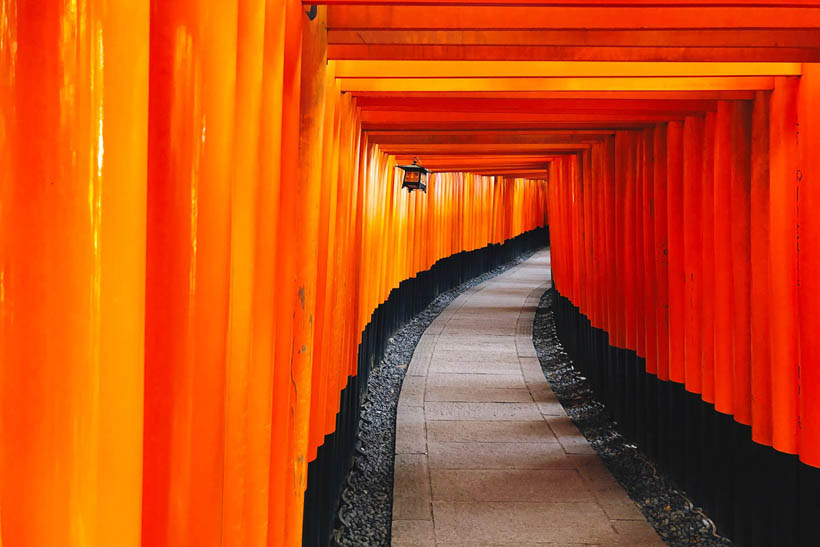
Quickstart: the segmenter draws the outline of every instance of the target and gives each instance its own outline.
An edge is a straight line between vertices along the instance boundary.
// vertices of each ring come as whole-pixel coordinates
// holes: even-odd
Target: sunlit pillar
[[[139,546],[142,479],[143,373],[149,2],[23,2],[4,0],[0,2],[0,302],[0,524],[3,546]]]

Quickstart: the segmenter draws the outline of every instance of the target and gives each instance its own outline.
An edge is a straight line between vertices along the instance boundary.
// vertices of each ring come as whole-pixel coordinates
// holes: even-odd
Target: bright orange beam
[[[802,67],[800,63],[708,62],[647,62],[555,61],[456,61],[452,60],[432,61],[398,60],[337,60],[336,65],[336,77],[345,79],[358,78],[446,78],[546,78],[561,77],[566,78],[589,77],[708,77],[756,76],[800,76]]]
[[[329,7],[328,12],[328,29],[402,29],[413,30],[418,28],[441,29],[559,29],[587,28],[594,29],[675,29],[756,28],[820,28],[820,10],[812,7],[797,7],[793,4],[777,6],[770,2],[758,3],[752,10],[746,5],[704,7],[700,5],[680,7],[662,7],[655,5],[632,7],[620,5],[603,6],[599,5],[559,6],[553,5],[544,7],[524,6],[475,6],[469,9],[454,5],[394,6],[359,6]]]
[[[770,77],[684,77],[606,78],[590,77],[588,78],[444,78],[418,79],[410,78],[376,79],[349,78],[341,81],[341,91],[439,91],[443,92],[456,91],[678,91],[701,90],[713,91],[724,90],[773,90],[774,80]]]
[[[377,60],[391,59],[400,60],[434,60],[513,61],[607,61],[691,62],[695,61],[716,62],[783,62],[820,63],[820,47],[757,47],[753,45],[725,47],[690,47],[685,45],[648,47],[636,46],[567,45],[506,45],[502,44],[465,46],[458,44],[433,45],[425,44],[380,44],[358,43],[354,44],[331,44],[328,48],[328,58],[338,60],[372,59]],[[733,29],[740,34],[751,34],[745,29]],[[766,31],[773,29],[754,29]]]
[[[467,48],[478,46],[507,46],[612,47],[618,48],[633,47],[647,48],[692,47],[709,49],[746,47],[783,49],[790,48],[820,48],[820,37],[815,29],[774,29],[770,28],[740,29],[602,29],[574,28],[567,29],[455,30],[420,28],[409,32],[393,29],[359,29],[355,30],[333,29],[328,30],[329,45],[370,45],[463,46]]]
[[[754,91],[706,91],[700,90],[678,91],[498,91],[494,92],[461,90],[448,92],[424,91],[364,91],[352,92],[359,102],[363,99],[414,99],[425,98],[448,99],[495,99],[574,100],[591,99],[598,100],[637,100],[644,101],[663,100],[704,101],[727,100],[752,100],[754,96]]]
[[[497,145],[467,145],[463,144],[451,145],[387,145],[381,146],[382,151],[391,154],[405,153],[410,154],[442,154],[473,155],[502,154],[515,155],[572,150],[577,151],[591,148],[593,144],[571,143],[565,144],[531,145],[510,145],[505,147]]]
[[[600,142],[604,136],[613,132],[605,132],[594,134],[555,133],[527,133],[514,131],[502,132],[485,132],[479,131],[463,132],[368,132],[368,141],[380,145],[383,150],[390,149],[391,145],[409,146],[442,145],[458,146],[473,145],[501,145],[515,147],[533,145],[563,144]]]
[[[402,111],[395,112],[385,111],[364,111],[361,118],[364,123],[379,123],[388,124],[400,122],[412,122],[416,123],[453,121],[458,122],[485,122],[532,123],[597,122],[605,124],[623,122],[662,122],[683,117],[685,113],[651,113],[647,114],[619,113],[568,113],[564,114],[554,113],[488,112],[477,111],[473,112],[423,111],[410,112]]]

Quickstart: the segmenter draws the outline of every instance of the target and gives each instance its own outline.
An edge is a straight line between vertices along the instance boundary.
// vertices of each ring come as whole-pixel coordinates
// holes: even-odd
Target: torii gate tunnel
[[[363,388],[391,333],[444,291],[527,250],[550,241],[560,337],[627,434],[692,494],[739,545],[820,546],[820,63],[820,0],[284,0],[0,0],[0,545],[7,547],[266,546],[327,545],[343,479],[351,459]],[[405,192],[396,166],[416,158],[431,172],[427,192]]]

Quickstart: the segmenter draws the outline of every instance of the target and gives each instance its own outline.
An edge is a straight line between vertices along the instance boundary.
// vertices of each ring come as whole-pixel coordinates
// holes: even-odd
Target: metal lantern
[[[414,190],[421,190],[426,192],[429,170],[418,164],[419,160],[416,156],[413,161],[413,165],[398,165],[397,167],[402,169],[404,171],[402,188],[406,188],[411,192]]]

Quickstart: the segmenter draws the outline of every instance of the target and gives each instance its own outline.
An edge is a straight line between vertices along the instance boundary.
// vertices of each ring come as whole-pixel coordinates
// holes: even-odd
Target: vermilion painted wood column
[[[299,166],[295,174],[296,184],[288,185],[288,191],[280,194],[279,234],[290,234],[285,242],[286,248],[276,257],[279,265],[277,286],[280,293],[280,306],[288,312],[291,335],[277,340],[276,364],[289,370],[290,398],[288,414],[289,424],[288,456],[286,482],[286,519],[288,524],[284,545],[292,546],[301,545],[305,487],[307,483],[307,453],[310,416],[311,382],[313,361],[314,323],[316,305],[317,251],[319,222],[319,209],[315,206],[320,200],[322,181],[323,138],[325,105],[327,58],[326,7],[319,7],[317,17],[310,22],[303,17],[299,145],[298,154]]]
[[[267,0],[264,7],[264,27],[259,106],[259,141],[256,150],[258,165],[254,210],[256,220],[253,231],[254,244],[251,315],[251,327],[247,384],[247,459],[244,472],[246,479],[242,511],[244,531],[242,537],[248,546],[266,545],[268,541],[269,525],[271,475],[273,380],[275,365],[273,357],[275,337],[275,263],[279,240],[276,230],[278,219],[281,173],[284,40],[285,7],[283,2]],[[237,102],[243,100],[238,93]],[[244,45],[252,47],[252,42]]]
[[[801,434],[800,439],[801,461],[820,468],[820,339],[817,335],[820,330],[820,319],[817,312],[820,308],[820,217],[817,213],[820,208],[820,156],[817,152],[817,144],[820,140],[820,71],[817,65],[804,64],[804,73],[801,80],[798,103],[798,118],[800,122],[800,137],[799,148],[801,168],[797,176],[799,192],[798,214],[799,230],[798,272],[799,276],[798,298],[800,309],[800,391],[801,399],[800,412]]]
[[[611,343],[616,347],[625,348],[627,344],[626,323],[627,323],[626,304],[628,287],[627,282],[629,278],[626,272],[627,268],[625,255],[627,222],[626,217],[627,206],[625,202],[626,184],[626,169],[622,162],[626,152],[627,141],[623,132],[618,132],[615,138],[615,155],[614,159],[615,173],[613,188],[614,239],[613,252],[614,257],[615,285],[613,294],[615,303],[615,319],[611,336]]]
[[[714,404],[715,366],[715,223],[715,210],[714,206],[715,194],[715,124],[716,116],[714,112],[707,112],[704,120],[701,204],[701,225],[702,251],[700,259],[702,284],[702,305],[700,323],[702,396],[704,401]]]
[[[669,379],[670,344],[669,331],[669,296],[668,215],[667,168],[667,140],[668,126],[659,125],[654,128],[653,141],[654,158],[655,157],[653,180],[654,225],[654,252],[656,268],[656,315],[658,323],[656,332],[657,344],[657,372],[658,378],[665,381]]]
[[[667,136],[667,211],[669,271],[668,283],[669,289],[669,325],[670,347],[669,368],[670,380],[680,383],[685,382],[685,341],[684,337],[685,319],[684,239],[683,232],[686,220],[684,216],[683,201],[683,124],[677,120],[668,123]]]
[[[683,236],[683,264],[685,297],[684,304],[684,351],[685,383],[687,391],[698,393],[702,391],[701,336],[702,283],[701,268],[703,230],[701,214],[702,199],[703,151],[703,118],[690,116],[685,119],[683,130],[683,210],[684,217]]]
[[[644,260],[644,203],[645,167],[647,163],[646,146],[643,132],[636,132],[635,169],[635,190],[634,194],[635,208],[635,303],[636,332],[635,349],[637,355],[642,358],[646,358],[646,319],[644,302],[646,298],[645,290],[646,284],[646,276]]]
[[[715,408],[718,412],[729,414],[733,413],[734,389],[732,310],[732,296],[733,292],[731,230],[732,206],[730,189],[731,165],[731,123],[730,104],[725,101],[719,101],[717,108],[715,124],[714,197],[714,245],[715,259],[714,264],[715,290]]]
[[[769,212],[770,234],[770,297],[772,318],[770,323],[771,351],[771,442],[776,449],[789,453],[798,453],[799,381],[798,340],[794,335],[799,326],[797,277],[798,273],[798,193],[799,160],[797,104],[799,83],[798,79],[778,78],[771,99],[769,142],[770,150],[770,207]]]
[[[592,264],[593,284],[593,294],[595,313],[592,326],[599,329],[606,329],[606,303],[605,299],[606,269],[606,249],[605,212],[603,208],[605,194],[604,185],[605,156],[603,144],[596,144],[591,151],[594,174],[591,181],[592,203],[591,213],[594,233],[593,260]]]
[[[734,399],[733,412],[735,420],[746,425],[751,425],[751,244],[750,240],[751,188],[751,165],[750,160],[751,138],[751,104],[747,101],[735,101],[732,106],[731,122],[732,126],[732,160],[730,186],[732,205],[732,224],[731,229],[733,292],[732,322],[734,334]]]
[[[645,145],[644,161],[642,166],[644,179],[642,201],[643,205],[644,263],[645,270],[644,277],[645,295],[643,313],[645,320],[646,367],[649,374],[657,374],[658,368],[658,290],[655,243],[655,218],[657,205],[655,199],[655,166],[657,162],[654,136],[656,129],[650,128],[644,131],[643,137]]]
[[[582,204],[583,210],[583,242],[584,246],[583,265],[585,275],[584,300],[586,310],[590,316],[595,317],[594,300],[594,274],[592,258],[594,253],[594,239],[592,206],[593,198],[592,183],[593,171],[590,150],[585,150],[581,156],[583,168],[582,175],[583,200]]]
[[[751,333],[752,435],[753,441],[771,446],[771,384],[772,380],[771,361],[771,303],[769,295],[770,287],[770,179],[769,130],[770,92],[759,92],[755,95],[752,125],[751,172],[751,287],[752,311]]]
[[[81,8],[58,2],[24,2],[5,0],[0,8],[0,281],[0,543],[7,546],[70,547],[109,545],[139,547],[142,491],[146,193],[149,2],[85,2]]]
[[[268,543],[274,545],[284,544],[287,531],[291,525],[286,508],[298,487],[293,484],[290,461],[293,440],[291,418],[292,399],[291,363],[293,332],[293,297],[285,291],[293,290],[292,269],[287,266],[288,255],[294,252],[291,239],[282,237],[277,240],[276,259],[275,295],[276,301],[272,420],[270,505]],[[276,234],[293,233],[294,229],[292,215],[284,201],[291,192],[285,191],[299,181],[300,106],[302,74],[302,29],[304,14],[301,4],[298,0],[286,0],[285,5],[281,149],[280,202]]]
[[[271,379],[272,364],[270,354],[253,357],[260,345],[255,336],[261,334],[254,324],[253,303],[257,293],[255,270],[257,263],[265,264],[268,235],[258,233],[259,212],[267,212],[269,204],[261,187],[268,182],[259,177],[260,142],[265,28],[265,0],[241,0],[238,5],[237,57],[233,152],[233,173],[231,179],[231,229],[230,292],[225,388],[224,486],[222,500],[222,546],[263,546],[267,540],[268,487],[269,483]],[[261,284],[273,284],[273,277],[259,280]]]
[[[229,1],[205,9],[195,0],[153,4],[151,16],[151,93],[149,128],[147,264],[146,282],[145,437],[143,517],[143,542],[152,545],[220,545],[223,511],[226,347],[229,309],[231,176],[232,172],[236,69],[237,27],[224,22],[237,20],[237,3]]]

